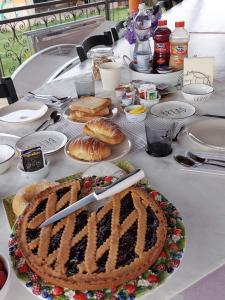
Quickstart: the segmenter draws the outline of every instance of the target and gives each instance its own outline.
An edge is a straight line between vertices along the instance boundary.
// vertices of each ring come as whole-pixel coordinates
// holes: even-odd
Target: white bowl
[[[133,100],[128,98],[125,98],[121,100],[123,106],[128,106],[132,104]]]
[[[6,299],[6,296],[8,292],[10,284],[11,278],[11,266],[8,259],[7,258],[3,253],[0,253],[0,259],[3,263],[6,271],[7,273],[7,279],[4,285],[0,291],[0,300]]]
[[[11,146],[4,144],[5,145],[0,145],[0,174],[4,173],[10,166],[13,158],[15,154],[15,149]]]
[[[139,97],[140,101],[140,104],[146,107],[151,107],[156,104],[158,104],[160,99],[161,99],[161,98],[160,94],[159,97],[157,99],[153,100],[147,100],[140,98]]]
[[[211,96],[214,90],[213,87],[205,84],[189,84],[182,87],[182,93],[184,97],[187,101],[192,103],[195,102],[203,102],[208,100]]]
[[[144,121],[146,117],[147,113],[147,111],[144,112],[139,114],[132,114],[128,112],[135,108],[142,107],[142,105],[131,105],[127,107],[124,110],[126,117],[129,122],[137,122]]]
[[[48,175],[49,171],[49,167],[50,163],[49,160],[46,159],[45,161],[46,161],[44,168],[41,169],[36,171],[30,172],[28,172],[24,171],[24,170],[21,163],[18,163],[17,168],[17,169],[20,173],[27,181],[31,183],[36,182],[44,178]]]

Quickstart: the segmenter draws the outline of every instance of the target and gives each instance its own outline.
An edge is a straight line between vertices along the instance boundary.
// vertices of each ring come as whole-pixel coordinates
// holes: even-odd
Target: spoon
[[[192,159],[182,155],[176,155],[178,156],[174,156],[174,159],[180,164],[186,167],[197,167],[203,164],[211,165],[220,167],[225,168],[225,166],[223,165],[206,162],[204,163],[199,163],[192,160]]]
[[[36,128],[35,132],[38,131],[45,125],[52,120],[54,120],[54,118],[58,115],[58,111],[54,110],[56,111],[53,111],[50,115],[50,119],[45,120],[38,128]]]
[[[50,126],[56,123],[61,119],[61,115],[59,114],[57,114],[52,120],[52,122],[48,122],[50,123],[42,130],[45,130]]]
[[[188,152],[187,154],[191,159],[200,163],[206,163],[212,161],[225,163],[225,160],[221,160],[212,158],[207,159],[209,158],[204,158],[197,155],[191,152]]]

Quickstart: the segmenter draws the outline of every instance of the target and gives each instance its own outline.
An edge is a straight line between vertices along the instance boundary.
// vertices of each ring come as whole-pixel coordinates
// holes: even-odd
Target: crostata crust
[[[46,282],[63,287],[80,290],[108,288],[119,285],[128,280],[134,279],[154,263],[160,254],[165,242],[167,231],[166,219],[161,209],[153,198],[141,188],[133,186],[113,196],[111,201],[96,212],[91,212],[85,207],[47,227],[39,229],[39,225],[45,220],[60,210],[77,201],[83,196],[80,181],[76,181],[49,188],[38,195],[25,210],[17,231],[17,239],[26,261],[31,268],[35,272]]]

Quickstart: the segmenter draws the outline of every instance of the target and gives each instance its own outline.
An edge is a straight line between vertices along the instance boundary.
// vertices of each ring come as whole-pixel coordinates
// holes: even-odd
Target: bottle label
[[[171,55],[178,55],[187,56],[188,50],[188,43],[178,44],[173,44],[172,42],[171,47]]]
[[[170,43],[168,42],[155,42],[155,48],[154,46],[155,53],[159,53],[164,54],[164,53],[166,54],[170,53]]]

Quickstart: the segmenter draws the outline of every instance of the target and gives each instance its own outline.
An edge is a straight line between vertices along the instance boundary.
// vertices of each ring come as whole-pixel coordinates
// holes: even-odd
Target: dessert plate
[[[17,143],[16,144],[16,148],[18,151],[22,151],[31,148],[41,146],[41,148],[44,154],[50,154],[55,152],[59,150],[64,147],[67,141],[67,137],[62,133],[55,131],[40,131],[25,136],[19,139]]]
[[[70,299],[99,299],[103,300],[110,299],[117,299],[119,295],[125,300],[131,299],[130,295],[132,295],[132,299],[148,299],[148,292],[157,287],[170,275],[171,275],[180,264],[185,245],[185,230],[180,216],[176,208],[165,198],[159,193],[150,189],[148,186],[142,186],[146,191],[152,195],[162,208],[167,219],[168,227],[166,241],[163,250],[154,264],[143,273],[135,280],[127,281],[126,284],[116,288],[93,291],[76,291],[45,283],[29,267],[25,261],[17,241],[15,233],[20,220],[18,219],[11,234],[9,244],[9,251],[14,270],[18,278],[26,289],[41,299],[46,298],[58,298],[67,300]],[[85,179],[84,186],[90,185],[94,188],[108,184],[113,180],[113,178],[109,179],[109,176],[97,178],[94,176]]]
[[[73,123],[82,124],[86,123],[87,122],[73,120],[69,118],[70,110],[68,107],[67,109],[65,109],[62,115],[63,115],[64,119],[66,119],[71,122]],[[112,109],[112,113],[110,115],[106,116],[105,117],[105,118],[112,119],[116,116],[118,112],[118,108],[113,106]],[[100,118],[101,116],[97,117],[95,118]]]
[[[4,133],[0,133],[0,144],[6,144],[13,147],[14,149],[17,142],[20,138],[19,136],[18,136]]]
[[[188,126],[188,135],[195,141],[209,147],[215,148],[219,150],[225,150],[225,120],[223,119],[208,119],[210,120],[205,120],[197,122],[194,123]]]
[[[111,155],[104,161],[114,161],[121,158],[127,154],[130,150],[132,146],[132,143],[130,139],[128,139],[125,135],[123,142],[117,145],[110,145],[112,150]],[[65,149],[65,153],[68,157],[72,159],[76,162],[84,164],[94,164],[98,162],[99,161],[87,161],[81,160],[71,155],[68,149],[71,142],[75,139],[82,136],[83,135],[79,135],[69,140],[64,149]]]
[[[6,122],[9,123],[26,123],[34,121],[41,118],[47,111],[48,109],[47,105],[37,102],[20,102],[20,101],[0,109],[0,121]]]
[[[179,101],[167,101],[169,102],[160,103],[153,106],[152,107],[150,110],[151,113],[156,116],[163,118],[177,119],[186,118],[193,115],[195,112],[195,107],[187,103]]]

